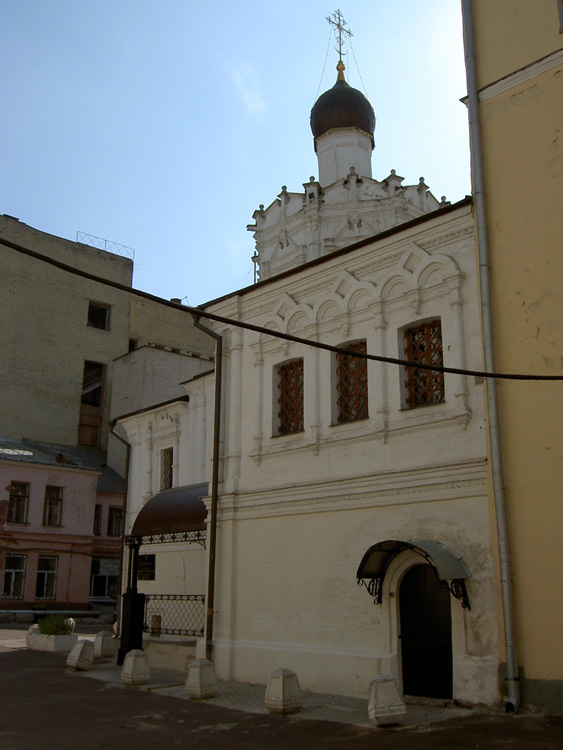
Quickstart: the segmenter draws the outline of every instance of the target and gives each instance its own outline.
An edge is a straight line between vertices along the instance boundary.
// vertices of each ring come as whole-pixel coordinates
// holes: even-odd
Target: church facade
[[[301,194],[282,192],[276,201],[254,213],[259,283],[202,306],[202,311],[233,321],[212,324],[223,345],[220,415],[213,423],[217,372],[205,372],[183,384],[187,397],[157,405],[117,420],[132,447],[127,530],[144,542],[158,529],[150,524],[150,509],[178,494],[193,498],[196,486],[208,510],[217,501],[204,524],[207,547],[165,539],[140,549],[156,558],[151,581],[139,581],[139,590],[149,594],[209,596],[209,576],[213,576],[212,624],[206,623],[209,651],[219,678],[263,683],[277,667],[294,668],[304,689],[363,696],[376,673],[392,673],[406,695],[447,698],[492,705],[498,700],[499,645],[487,486],[485,420],[481,379],[463,371],[483,369],[471,200],[440,204],[424,185],[405,187],[395,172],[379,182],[370,176],[375,116],[369,100],[347,84],[340,61],[337,84],[318,99],[310,117],[319,163],[319,180],[310,179]],[[214,442],[220,447],[215,488],[211,460]],[[217,533],[211,566],[210,538]],[[384,358],[413,362],[409,367]]]

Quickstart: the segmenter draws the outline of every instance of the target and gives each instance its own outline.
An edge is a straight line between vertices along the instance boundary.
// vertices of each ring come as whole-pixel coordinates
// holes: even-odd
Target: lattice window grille
[[[440,320],[435,320],[410,328],[405,331],[405,355],[408,360],[429,365],[443,366],[443,353],[441,327]],[[441,403],[445,398],[444,376],[442,372],[414,367],[408,367],[405,385],[407,393],[407,405],[411,407]]]
[[[337,366],[338,422],[343,423],[368,418],[368,395],[367,360],[349,355],[338,353],[336,357]],[[367,352],[366,341],[360,341],[345,346],[345,348],[362,354]]]
[[[279,421],[278,434],[282,435],[300,432],[304,430],[304,416],[303,412],[304,392],[304,367],[302,359],[296,359],[281,365],[278,370],[278,380],[279,396],[278,400],[279,408],[278,417]]]
[[[161,450],[161,474],[160,489],[164,490],[172,488],[173,484],[173,447],[169,447]]]

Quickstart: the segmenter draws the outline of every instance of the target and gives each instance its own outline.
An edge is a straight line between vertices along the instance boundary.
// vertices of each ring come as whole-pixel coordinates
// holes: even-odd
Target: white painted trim
[[[486,87],[479,92],[479,101],[485,101],[498,95],[514,87],[522,84],[554,68],[563,63],[563,49],[557,51],[538,61]]]

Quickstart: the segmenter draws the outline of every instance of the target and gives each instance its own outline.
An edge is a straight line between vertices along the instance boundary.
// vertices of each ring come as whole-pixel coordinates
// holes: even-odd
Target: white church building
[[[304,690],[365,696],[376,673],[391,672],[406,695],[492,704],[498,700],[499,647],[486,471],[486,444],[482,380],[463,371],[483,369],[471,198],[453,205],[437,201],[423,182],[407,187],[394,171],[380,182],[371,175],[375,115],[371,103],[345,81],[344,65],[339,61],[337,83],[317,100],[310,115],[320,179],[309,179],[300,193],[283,192],[267,207],[254,212],[258,283],[202,306],[201,322],[222,339],[221,382],[214,368],[183,383],[185,396],[119,418],[115,428],[131,446],[126,531],[138,544],[138,589],[145,594],[146,647],[149,651],[158,643],[200,640],[199,656],[205,642],[219,679],[264,683],[276,667],[294,669]],[[423,366],[405,367],[376,357],[408,360]],[[424,365],[458,369],[454,372],[424,369]],[[228,321],[205,320],[207,312]],[[184,604],[190,614],[177,615]]]

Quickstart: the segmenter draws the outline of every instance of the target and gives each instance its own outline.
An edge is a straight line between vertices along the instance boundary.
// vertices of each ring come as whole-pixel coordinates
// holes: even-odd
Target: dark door
[[[401,638],[403,690],[406,695],[421,696],[440,698],[452,698],[452,658],[450,593],[446,587],[441,587],[434,568],[429,565],[421,564],[409,569],[401,582],[399,595]]]

